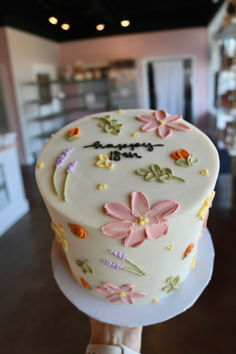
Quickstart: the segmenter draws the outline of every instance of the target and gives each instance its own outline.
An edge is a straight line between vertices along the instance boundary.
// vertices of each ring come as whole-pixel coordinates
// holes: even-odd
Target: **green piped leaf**
[[[154,164],[152,165],[150,165],[150,169],[154,172],[161,172],[161,170],[159,166],[160,165]]]
[[[177,160],[176,159],[176,164],[182,167],[188,167],[193,166],[196,162],[197,164],[198,160],[195,156],[191,155],[186,158],[188,159],[181,158]]]
[[[105,115],[107,116],[99,117],[94,117],[94,119],[96,119],[100,120],[99,127],[100,125],[101,129],[102,127],[105,132],[114,134],[115,135],[119,134],[122,126],[123,126],[122,124],[118,124],[118,121],[115,119],[110,120],[110,115]]]
[[[148,172],[145,176],[145,180],[148,181],[152,181],[156,179],[156,177],[154,173],[150,172]]]
[[[191,166],[199,161],[198,160],[195,156],[190,155],[187,159],[187,163],[190,167]]]
[[[165,168],[161,169],[159,165],[155,164],[151,164],[147,169],[142,168],[137,170],[136,169],[136,173],[141,176],[143,176],[146,181],[155,181],[155,180],[161,183],[166,183],[174,179],[178,180],[182,182],[186,182],[185,181],[183,178],[179,177],[173,175],[173,171],[169,168]]]
[[[144,176],[148,173],[149,169],[146,169],[143,168],[136,170],[136,173],[139,175]]]
[[[86,274],[87,273],[95,274],[94,273],[94,271],[88,263],[88,259],[86,259],[83,261],[78,259],[75,261],[78,266],[81,267],[82,272]]]
[[[164,183],[169,182],[172,178],[172,176],[165,174],[164,174],[158,178],[158,181],[162,183]]]
[[[172,276],[168,277],[165,281],[166,285],[161,289],[167,293],[169,293],[173,291],[174,290],[178,290],[179,288],[182,284],[181,282],[180,284],[180,276],[176,276],[175,278]]]
[[[69,136],[65,135],[67,136],[65,137],[67,141],[72,142],[77,140],[81,137],[79,135],[75,134],[76,135]]]
[[[181,158],[177,160],[176,163],[178,165],[182,167],[188,167],[189,166],[186,159]]]

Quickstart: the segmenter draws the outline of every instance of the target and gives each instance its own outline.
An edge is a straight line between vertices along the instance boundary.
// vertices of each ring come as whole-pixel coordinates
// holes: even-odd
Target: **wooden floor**
[[[62,295],[53,278],[50,262],[50,252],[53,236],[49,224],[49,218],[42,201],[36,189],[32,168],[26,168],[23,172],[28,197],[31,203],[31,212],[23,218],[0,239],[0,354],[83,354],[85,348],[89,338],[89,323],[86,315],[80,312]],[[196,303],[191,309],[175,318],[161,324],[145,327],[143,337],[142,354],[236,354],[236,214],[236,210],[229,207],[230,183],[228,176],[221,175],[217,187],[217,195],[214,206],[211,211],[208,225],[213,237],[216,253],[215,267],[212,281]]]

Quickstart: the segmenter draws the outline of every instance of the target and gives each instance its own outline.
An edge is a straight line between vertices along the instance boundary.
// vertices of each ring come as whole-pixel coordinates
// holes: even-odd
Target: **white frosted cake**
[[[170,115],[162,110],[121,110],[86,116],[67,125],[52,136],[39,155],[36,167],[36,175],[38,186],[50,215],[57,241],[61,244],[73,276],[78,283],[93,296],[107,302],[122,304],[140,304],[157,302],[167,295],[178,290],[195,264],[197,252],[197,245],[214,196],[214,190],[219,168],[219,162],[217,150],[207,136],[195,127],[182,119],[181,115]]]

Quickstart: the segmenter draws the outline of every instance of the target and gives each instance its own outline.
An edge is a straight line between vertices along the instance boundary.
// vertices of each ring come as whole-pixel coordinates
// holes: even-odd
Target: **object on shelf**
[[[85,79],[84,69],[81,61],[79,60],[77,60],[75,64],[74,71],[74,76],[73,74],[74,80],[79,81],[81,81]]]
[[[65,69],[62,73],[62,78],[67,81],[69,81],[73,79],[73,69],[71,65],[67,65]]]
[[[38,90],[39,102],[42,104],[50,104],[52,101],[52,97],[50,83],[50,78],[48,74],[38,74],[37,76],[38,86]]]
[[[136,84],[137,76],[135,64],[135,60],[119,60],[121,61],[112,62],[111,67],[108,74],[110,86],[110,92],[111,106],[116,109],[123,108],[137,108],[137,89]]]
[[[230,155],[232,155],[236,156],[236,120],[235,120],[231,122],[227,122],[226,125],[224,132],[224,140],[223,138],[224,144]]]

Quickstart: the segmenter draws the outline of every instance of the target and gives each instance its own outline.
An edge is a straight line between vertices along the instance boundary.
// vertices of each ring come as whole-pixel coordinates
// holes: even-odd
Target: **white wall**
[[[29,150],[30,142],[28,136],[27,129],[29,129],[29,124],[27,127],[26,120],[25,107],[23,103],[26,99],[33,99],[33,87],[27,91],[22,87],[22,83],[26,81],[31,81],[35,80],[35,74],[38,68],[43,68],[50,72],[52,79],[56,77],[59,60],[59,44],[50,40],[15,29],[8,27],[6,29],[7,41],[9,50],[10,62],[14,84],[15,89],[20,122],[22,129],[23,140],[25,155],[24,161],[21,162],[29,164],[33,162],[33,160]]]
[[[122,59],[136,59],[138,66],[138,85],[139,107],[147,107],[144,97],[146,96],[146,88],[144,78],[145,75],[143,70],[145,61],[150,60],[153,58],[160,59],[168,57],[189,57],[194,58],[194,71],[193,84],[195,99],[194,121],[197,122],[197,120],[208,112],[208,73],[207,30],[205,27],[193,28],[130,34],[70,41],[61,43],[60,48],[61,53],[60,57],[61,67],[65,67],[68,65],[74,66],[78,59],[85,63],[112,61]]]

